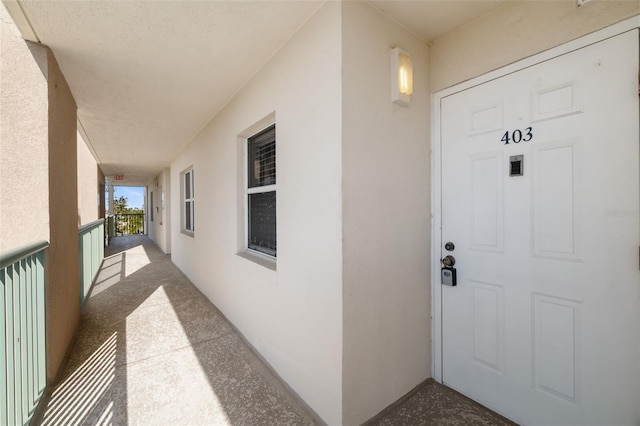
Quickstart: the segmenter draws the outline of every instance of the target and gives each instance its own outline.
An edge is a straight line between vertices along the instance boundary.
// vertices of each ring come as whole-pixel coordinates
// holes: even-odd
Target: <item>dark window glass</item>
[[[191,193],[191,172],[189,172],[184,175],[185,181],[185,199],[189,199],[192,198]]]
[[[186,202],[185,205],[185,229],[188,230],[192,231],[193,230],[191,222],[192,218],[191,213],[191,209],[192,207],[191,202]]]
[[[248,204],[249,214],[249,240],[248,244],[249,248],[259,251],[272,256],[276,256],[277,249],[276,234],[276,191],[271,191],[262,193],[249,194]]]
[[[183,204],[183,230],[185,231],[194,232],[194,179],[193,170],[189,170],[183,174],[184,180],[183,193],[184,191]]]
[[[259,134],[249,139],[248,150],[248,186],[249,188],[276,184],[276,156],[275,133],[275,126],[272,126]]]

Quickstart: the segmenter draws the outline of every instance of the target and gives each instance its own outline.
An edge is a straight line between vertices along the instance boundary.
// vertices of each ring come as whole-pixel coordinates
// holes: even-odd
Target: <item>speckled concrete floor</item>
[[[432,380],[427,380],[399,405],[392,407],[367,423],[366,426],[414,426],[418,425],[447,426],[514,426],[515,424],[451,389]]]
[[[61,380],[52,393],[41,420],[42,425],[96,425],[105,424],[126,425],[313,425],[314,420],[234,331],[218,311],[147,237],[116,237],[106,252],[105,262],[89,298],[83,308],[80,327]]]
[[[45,425],[229,425],[237,426],[270,425],[315,425],[314,419],[243,341],[218,311],[146,236],[116,237],[106,251],[103,267],[81,313],[81,323],[61,380],[53,390],[42,414],[35,423]],[[504,425],[510,424],[502,418],[451,390],[432,381],[427,381],[401,404],[392,406],[367,424],[372,425]]]

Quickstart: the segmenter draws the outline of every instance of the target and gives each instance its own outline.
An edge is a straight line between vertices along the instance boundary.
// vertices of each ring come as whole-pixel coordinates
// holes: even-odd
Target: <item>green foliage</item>
[[[140,208],[134,208],[128,207],[128,201],[127,197],[121,196],[114,200],[114,211],[113,209],[114,214],[136,213],[141,214],[145,212]]]
[[[114,199],[114,205],[113,212],[116,214],[127,213],[128,205],[128,201],[126,197],[122,196],[118,198]]]
[[[115,227],[116,235],[126,235],[139,234],[143,233],[144,225],[144,211],[140,208],[132,208],[128,206],[128,198],[121,196],[114,200]]]

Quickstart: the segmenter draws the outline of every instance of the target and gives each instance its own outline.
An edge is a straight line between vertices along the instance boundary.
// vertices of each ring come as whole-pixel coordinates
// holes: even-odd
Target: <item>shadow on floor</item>
[[[190,282],[172,262],[145,236],[116,237],[105,251],[106,257],[96,281],[81,310],[81,322],[60,382],[54,388],[39,423],[46,425],[100,425],[104,424],[179,425],[314,425],[314,419],[268,368],[244,342],[222,315]],[[368,425],[510,425],[508,421],[456,392],[432,381],[427,381],[399,403],[392,406],[366,424]]]
[[[82,309],[80,326],[61,380],[54,389],[48,402],[41,423],[45,425],[72,424],[164,424],[179,425],[206,424],[229,425],[315,425],[312,418],[285,389],[282,384],[246,345],[217,310],[148,238],[142,236],[116,237],[107,251],[103,267]]]

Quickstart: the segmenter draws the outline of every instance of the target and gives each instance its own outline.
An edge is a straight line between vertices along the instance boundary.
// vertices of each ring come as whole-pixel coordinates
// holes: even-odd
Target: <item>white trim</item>
[[[243,181],[242,179],[243,189],[242,193],[243,199],[243,213],[242,218],[244,225],[244,232],[242,238],[242,242],[241,251],[246,252],[248,251],[248,240],[249,232],[248,209],[249,209],[247,192],[248,186],[248,138],[251,136],[243,136],[243,155],[242,159],[243,165]]]
[[[240,134],[239,137],[243,146],[242,152],[243,172],[243,213],[244,233],[242,237],[242,242],[237,253],[250,260],[258,259],[267,260],[269,268],[275,270],[275,264],[277,257],[269,254],[258,251],[249,247],[249,195],[254,194],[272,192],[277,192],[277,183],[263,186],[249,187],[248,173],[249,169],[248,160],[249,162],[249,140],[267,129],[276,126],[275,112],[270,114]],[[276,171],[277,169],[277,157],[276,159]],[[265,262],[257,262],[262,264]]]
[[[265,130],[272,125],[276,124],[275,120],[276,120],[275,112],[272,112],[254,124],[238,134],[239,137],[245,140]]]
[[[181,233],[190,236],[194,236],[195,230],[194,222],[195,216],[195,187],[194,170],[193,165],[180,172],[181,200],[181,213],[180,217],[181,223]],[[186,229],[186,204],[188,201],[191,205],[190,214],[191,229]],[[187,198],[186,195],[186,177],[189,176],[191,197]]]
[[[277,258],[268,254],[256,250],[254,249],[248,248],[243,251],[244,252],[238,253],[247,259],[254,261],[256,261],[264,266],[268,267],[273,270],[276,270],[277,264]]]
[[[31,22],[25,12],[21,0],[1,0],[9,12],[15,24],[19,30],[23,38],[23,39],[36,43],[40,43],[40,40]]]
[[[246,195],[250,194],[263,193],[269,192],[276,191],[276,183],[271,185],[260,186],[248,188],[246,190]]]
[[[238,134],[236,138],[237,144],[237,199],[237,254],[250,260],[257,258],[248,252],[248,198],[247,194],[248,184],[248,145],[247,140],[254,135],[259,133],[271,126],[276,124],[276,116],[275,111],[268,114]]]
[[[431,167],[432,243],[432,256],[431,260],[432,278],[431,286],[432,292],[432,375],[437,382],[443,382],[442,371],[442,294],[440,280],[440,260],[442,239],[441,194],[441,174],[442,170],[441,159],[441,103],[443,98],[465,90],[533,66],[632,30],[640,28],[640,14],[633,17],[532,56],[525,58],[506,66],[437,92],[432,95],[432,100]]]
[[[440,99],[436,93],[432,97],[432,115],[431,119],[432,127],[431,150],[431,203],[432,209],[431,216],[432,254],[431,259],[432,283],[432,317],[432,376],[437,382],[442,382],[442,292],[440,272],[441,271],[440,258],[442,237],[441,236],[441,165],[440,134],[441,130],[440,115]]]

